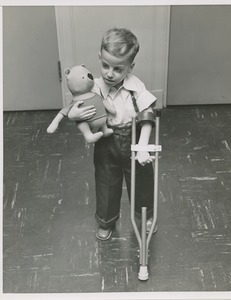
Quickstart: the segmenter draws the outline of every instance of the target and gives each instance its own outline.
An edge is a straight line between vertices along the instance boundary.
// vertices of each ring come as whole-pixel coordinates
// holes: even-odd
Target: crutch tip
[[[138,275],[138,279],[143,281],[148,280],[148,274],[149,276],[148,271],[148,270],[147,266],[140,266],[140,269]]]

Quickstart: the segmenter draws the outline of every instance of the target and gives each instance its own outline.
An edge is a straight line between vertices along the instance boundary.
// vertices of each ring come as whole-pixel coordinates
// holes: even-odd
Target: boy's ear
[[[130,67],[129,69],[129,73],[132,71],[135,65],[135,62],[133,62]]]

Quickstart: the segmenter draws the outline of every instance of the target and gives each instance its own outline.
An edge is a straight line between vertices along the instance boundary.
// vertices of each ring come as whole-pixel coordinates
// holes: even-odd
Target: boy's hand
[[[93,116],[96,112],[96,110],[94,106],[90,105],[90,106],[83,107],[79,106],[84,102],[82,101],[77,101],[77,103],[73,105],[73,106],[69,112],[68,114],[68,118],[73,121],[82,121],[87,120]]]
[[[136,158],[141,165],[144,166],[147,164],[151,163],[153,160],[154,159],[150,156],[149,152],[139,151],[141,152],[137,152]]]

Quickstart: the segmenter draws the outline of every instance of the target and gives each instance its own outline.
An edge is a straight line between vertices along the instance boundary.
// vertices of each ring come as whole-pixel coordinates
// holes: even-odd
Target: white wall
[[[209,5],[205,6],[188,6],[173,6],[171,9],[171,19],[169,61],[168,85],[167,94],[167,105],[196,104],[212,104],[231,103],[231,5],[227,6],[213,6]]]
[[[58,51],[57,37],[55,17],[55,11],[54,7],[44,7],[11,6],[3,8],[3,106],[4,110],[22,110],[45,109],[54,109],[62,107],[62,101],[61,86],[59,80],[57,62],[59,58]]]
[[[171,21],[168,82],[167,97],[167,105],[218,103],[231,103],[231,41],[230,37],[231,27],[231,6],[171,6]],[[62,105],[62,93],[58,75],[57,62],[59,58],[55,17],[55,7],[40,7],[14,7],[3,7],[3,110],[59,109]],[[142,59],[142,52],[147,50],[150,44],[150,39],[142,35],[142,16],[136,15],[133,10],[129,10],[134,19],[139,19],[136,23],[136,29],[142,40],[142,47],[137,62],[136,70],[141,69],[141,77],[145,76],[145,65],[150,70],[149,55]],[[147,80],[147,87],[153,89],[152,84],[153,80],[150,76]],[[144,25],[153,26],[146,21]],[[78,51],[83,46],[79,44]],[[155,73],[159,69],[155,67]],[[141,24],[140,30],[138,24]]]

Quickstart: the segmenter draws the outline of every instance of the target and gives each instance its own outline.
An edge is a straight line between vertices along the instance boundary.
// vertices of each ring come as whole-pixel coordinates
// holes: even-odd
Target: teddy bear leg
[[[57,129],[59,124],[64,117],[64,115],[60,113],[59,112],[48,127],[47,129],[47,133],[54,133]]]
[[[84,138],[85,139],[87,143],[94,143],[98,141],[103,135],[103,132],[99,132],[93,133],[92,132],[88,123],[86,122],[82,122],[80,123],[79,123],[77,127],[78,127],[78,128],[81,132],[83,134]]]
[[[103,132],[103,136],[106,137],[111,136],[109,135],[113,134],[113,129],[110,128],[109,129],[105,123],[101,128],[102,132]]]

